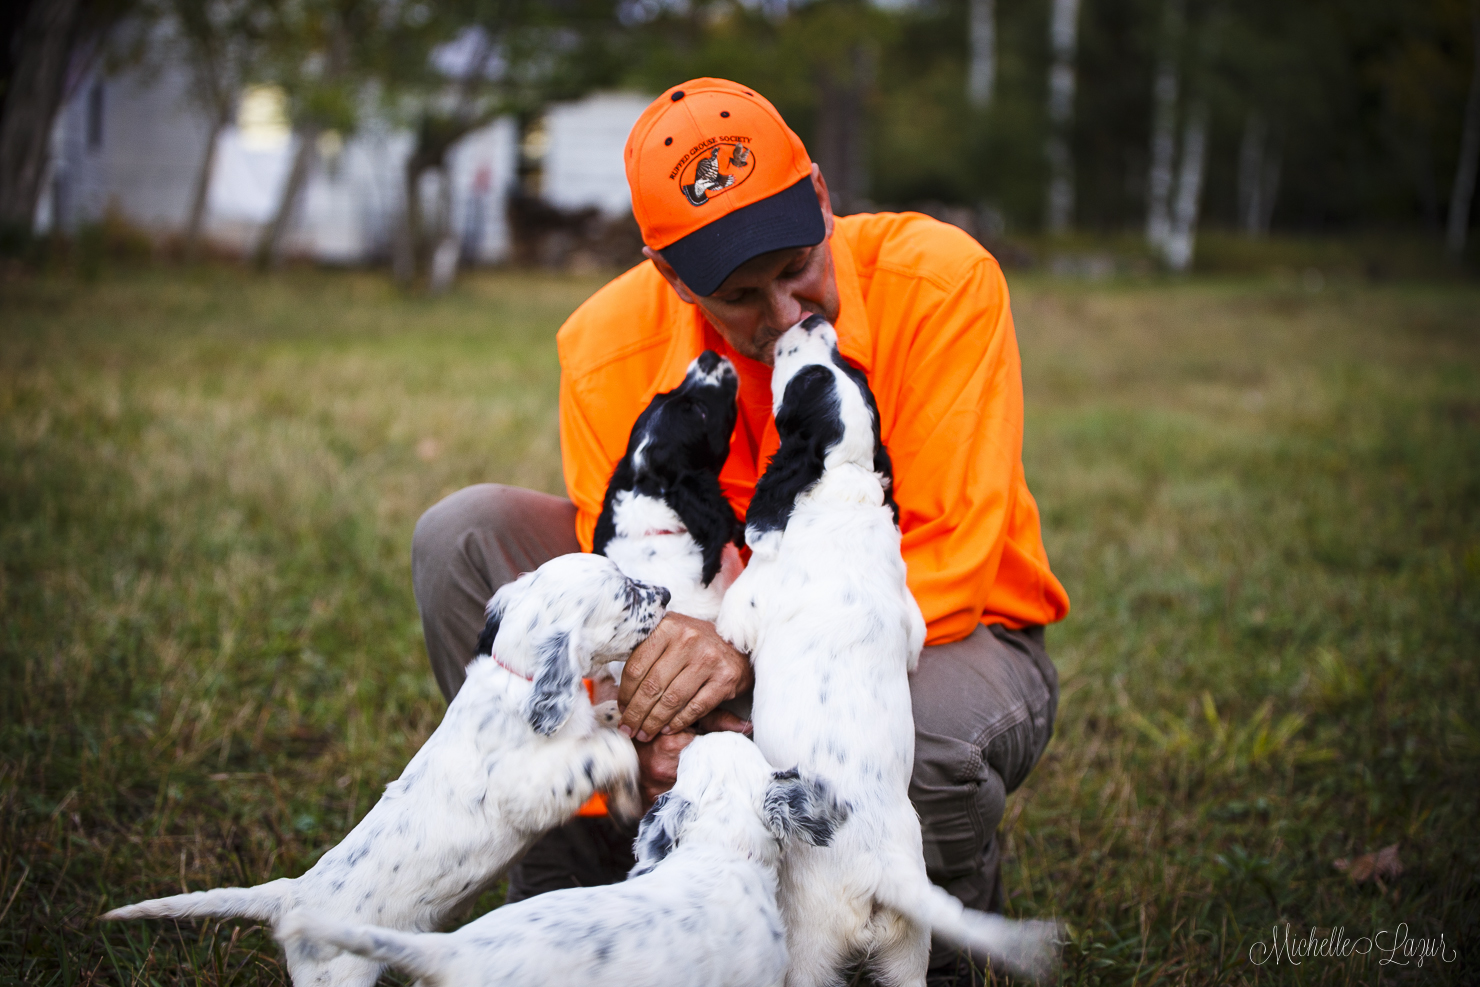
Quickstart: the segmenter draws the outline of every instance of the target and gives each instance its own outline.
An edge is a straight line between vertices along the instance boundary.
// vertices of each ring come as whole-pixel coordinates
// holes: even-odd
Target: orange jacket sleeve
[[[900,298],[900,312],[877,311],[876,324],[896,327],[910,338],[894,377],[893,417],[885,438],[894,464],[909,582],[927,622],[927,643],[936,644],[965,638],[990,610],[1011,625],[1063,617],[1068,598],[1050,574],[1038,534],[1037,514],[1020,468],[1023,409],[1020,363],[1005,281],[995,260],[984,256],[925,313],[905,325],[907,294],[876,283],[873,297]],[[1026,607],[991,607],[1006,553],[1015,577],[1031,584],[1006,588],[1011,595],[1026,591]],[[1033,614],[1030,620],[1014,620],[1011,614]]]

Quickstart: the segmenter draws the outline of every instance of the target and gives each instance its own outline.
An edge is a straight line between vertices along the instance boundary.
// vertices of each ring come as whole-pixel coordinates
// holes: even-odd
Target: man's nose
[[[778,331],[784,331],[800,321],[806,313],[799,299],[788,289],[774,284],[767,296],[767,309],[764,322]]]

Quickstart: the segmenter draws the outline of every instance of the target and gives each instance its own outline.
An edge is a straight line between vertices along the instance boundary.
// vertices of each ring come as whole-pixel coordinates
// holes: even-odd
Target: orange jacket
[[[909,584],[926,618],[930,645],[962,639],[980,622],[1019,627],[1062,620],[1069,608],[1067,594],[1050,570],[1040,534],[1038,510],[1025,482],[1021,461],[1023,415],[1020,364],[1005,281],[995,260],[963,231],[917,214],[861,214],[837,219],[831,244],[841,306],[837,329],[842,354],[865,371],[880,410],[882,436],[892,459]],[[609,283],[583,304],[559,331],[561,447],[566,485],[577,510],[577,537],[588,552],[608,481],[625,448],[633,423],[655,394],[678,386],[690,361],[707,347],[729,356],[740,373],[740,415],[720,484],[742,519],[759,475],[779,444],[771,411],[770,368],[737,355],[709,325],[700,308],[683,303],[647,261]]]

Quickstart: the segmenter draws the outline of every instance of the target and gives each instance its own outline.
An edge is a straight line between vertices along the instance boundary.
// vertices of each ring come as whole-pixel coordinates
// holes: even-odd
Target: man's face
[[[774,343],[786,330],[809,314],[820,314],[831,322],[837,322],[839,303],[834,266],[828,240],[809,247],[778,250],[752,258],[729,275],[712,295],[698,296],[691,292],[661,256],[650,248],[643,250],[684,301],[698,305],[718,332],[739,355],[770,365],[773,361]],[[827,236],[833,231],[833,218],[825,183],[815,163],[812,180],[824,217]]]

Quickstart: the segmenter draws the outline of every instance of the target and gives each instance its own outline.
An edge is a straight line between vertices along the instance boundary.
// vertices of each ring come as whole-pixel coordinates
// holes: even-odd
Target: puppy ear
[[[900,509],[893,492],[892,462],[884,445],[878,436],[878,427],[876,419],[875,431],[876,445],[873,470],[880,476],[883,488],[884,502],[891,510],[895,525],[898,526],[900,519]]]
[[[685,473],[669,490],[665,501],[679,516],[690,535],[702,550],[701,582],[707,587],[720,570],[724,548],[734,537],[738,525],[733,509],[724,496],[716,476],[708,473]]]
[[[763,812],[769,829],[779,842],[796,837],[813,846],[828,846],[834,832],[848,817],[847,807],[835,800],[821,781],[801,778],[795,769],[775,772],[764,797]]]
[[[533,690],[526,706],[526,718],[534,730],[544,736],[549,736],[561,727],[571,715],[580,691],[579,639],[576,633],[560,631],[552,634],[536,646],[536,674],[533,681]]]
[[[659,796],[640,824],[634,846],[637,863],[628,875],[629,879],[651,871],[669,854],[677,843],[680,831],[693,811],[693,804],[669,791]]]
[[[753,548],[760,537],[772,531],[784,530],[799,496],[819,480],[823,473],[827,450],[842,437],[835,381],[832,372],[820,365],[809,365],[796,373],[785,388],[776,424],[782,442],[756,486],[746,517],[747,539]]]
[[[857,386],[864,400],[871,417],[875,442],[873,470],[881,478],[885,504],[890,507],[895,524],[899,523],[900,511],[893,494],[893,477],[892,462],[881,438],[881,423],[877,403],[864,372],[847,361],[835,346],[831,353],[832,362],[844,372]]]
[[[620,492],[632,489],[635,483],[635,475],[632,465],[630,448],[628,454],[618,463],[608,484],[601,513],[598,517],[594,533],[593,554],[605,555],[605,548],[616,535],[614,511],[616,495]]]
[[[487,616],[485,625],[477,640],[474,658],[493,654],[493,646],[499,630],[503,614],[507,603],[507,599],[501,588],[489,601],[486,607]]]

